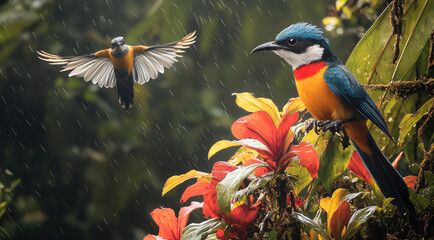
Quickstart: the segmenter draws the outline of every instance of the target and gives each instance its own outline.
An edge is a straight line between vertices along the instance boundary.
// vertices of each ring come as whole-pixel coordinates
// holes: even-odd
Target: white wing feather
[[[164,68],[170,68],[177,61],[176,57],[182,57],[176,53],[180,53],[185,52],[182,50],[190,47],[190,45],[194,43],[196,38],[194,31],[186,36],[182,39],[178,41],[160,46],[149,47],[149,49],[145,50],[138,54],[134,57],[133,74],[134,83],[143,84],[151,79],[154,79],[158,77],[158,73],[164,73]]]
[[[94,54],[72,57],[63,57],[53,54],[48,53],[43,51],[38,51],[39,56],[38,57],[42,60],[46,61],[52,65],[64,65],[62,71],[72,71],[67,75],[70,77],[74,76],[78,77],[82,77],[87,82],[91,82],[100,86],[100,87],[113,88],[116,84],[116,78],[114,73],[114,69],[113,65],[109,59],[105,58],[95,57]]]

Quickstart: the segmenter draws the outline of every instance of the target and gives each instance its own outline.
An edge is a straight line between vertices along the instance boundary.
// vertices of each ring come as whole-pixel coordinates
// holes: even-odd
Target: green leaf
[[[404,8],[404,13],[402,21],[402,37],[400,41],[400,52],[396,64],[392,64],[392,59],[396,37],[392,32],[392,28],[390,24],[390,11],[392,4],[388,6],[359,42],[348,59],[346,66],[355,76],[359,82],[366,84],[388,84],[394,81],[413,81],[420,78],[425,74],[428,62],[427,57],[430,51],[426,46],[433,28],[434,22],[434,2],[429,0],[422,0],[420,1],[405,1]],[[411,113],[416,111],[417,102],[423,104],[426,100],[426,94],[421,91],[421,96],[411,95],[405,100],[396,98],[381,91],[371,91],[370,95],[375,102],[382,97],[380,110],[384,108],[385,103],[387,108],[382,112],[394,139],[398,138],[399,132],[398,124],[404,116],[405,113]],[[389,158],[397,152],[396,145],[372,124],[368,123],[369,128],[374,138],[383,149],[383,153]],[[402,139],[398,152],[402,150],[411,138]],[[417,155],[414,148],[408,155],[413,156]],[[415,135],[415,130],[410,133]],[[390,106],[389,102],[393,102]]]
[[[400,43],[401,49],[399,59],[395,65],[391,64],[395,39],[392,34],[392,29],[389,18],[391,3],[384,11],[359,42],[348,59],[346,65],[361,83],[381,83],[386,84],[393,80],[411,80],[403,78],[410,69],[414,67],[415,63],[431,33],[434,22],[434,2],[429,0],[423,1],[409,1],[404,6],[405,10],[403,20],[403,37]]]
[[[383,209],[387,209],[391,204],[391,202],[395,199],[393,198],[386,198],[383,202],[382,207]]]
[[[11,191],[19,185],[21,181],[20,179],[15,179],[17,180],[14,180],[11,184],[10,188],[9,188]]]
[[[369,194],[369,192],[358,192],[356,193],[352,193],[345,196],[343,200],[350,201],[355,198],[359,196],[360,195],[365,194]]]
[[[303,140],[308,142],[314,145],[316,151],[320,159],[320,164],[318,172],[318,178],[324,186],[329,193],[331,193],[331,189],[334,182],[345,170],[349,162],[353,149],[352,147],[348,147],[344,150],[337,136],[331,137],[332,135],[330,131],[327,132],[321,135],[317,135],[314,131],[310,131]]]
[[[10,240],[11,237],[7,231],[6,232],[6,228],[5,230],[4,228],[0,226],[0,232],[4,233]]]
[[[270,180],[272,176],[273,175],[265,175],[258,177],[251,181],[247,187],[236,192],[236,193],[234,196],[235,202],[239,200],[241,197],[245,195],[248,196],[253,193],[256,189],[264,187]]]
[[[429,199],[419,195],[415,193],[415,192],[413,189],[409,188],[409,193],[411,202],[413,203],[415,207],[418,212],[422,212],[426,210],[430,205],[434,204],[432,200]]]
[[[342,239],[350,239],[357,231],[359,226],[367,221],[375,211],[376,210],[376,206],[369,206],[362,209],[356,211],[352,216],[348,223],[347,228],[344,235]]]
[[[274,230],[271,231],[266,233],[265,234],[263,239],[266,240],[277,240],[277,232]]]
[[[405,46],[400,50],[400,56],[396,64],[395,70],[390,80],[400,80],[404,78],[410,70],[414,68],[415,64],[425,45],[429,40],[430,35],[433,29],[434,23],[434,2],[430,0],[425,0],[417,3],[413,2],[409,8],[407,13],[404,18],[403,24],[404,38],[402,39],[401,46]]]
[[[250,175],[253,170],[259,167],[263,167],[266,165],[260,164],[250,165],[245,167],[241,167],[227,174],[227,176],[218,184],[216,188],[217,196],[217,202],[221,211],[227,216],[230,216],[231,205],[232,199],[239,188],[243,180],[249,175]]]
[[[296,195],[297,195],[313,180],[309,172],[305,167],[301,166],[299,162],[296,161],[292,161],[289,166],[285,171],[297,180],[293,182],[293,189]]]
[[[3,202],[1,203],[0,204],[0,219],[2,217],[6,210],[6,208],[7,202]]]
[[[328,240],[332,240],[332,239],[329,235],[326,228],[323,227],[308,217],[302,214],[297,212],[293,212],[292,215],[298,220],[302,223],[306,225],[310,228],[312,229],[323,237]]]
[[[188,225],[182,232],[181,240],[201,240],[205,239],[212,233],[221,226],[221,222],[217,219],[210,219],[200,223],[193,223]]]
[[[434,99],[434,97],[433,97],[422,106],[417,112],[413,114],[409,114],[405,115],[400,124],[399,129],[400,127],[400,132],[398,142],[398,144],[402,146],[407,143],[409,142],[407,141],[403,141],[405,140],[407,135],[414,127],[427,112],[433,103]]]

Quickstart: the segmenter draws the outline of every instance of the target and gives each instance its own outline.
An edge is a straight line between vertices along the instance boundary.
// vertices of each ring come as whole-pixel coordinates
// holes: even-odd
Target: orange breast
[[[324,73],[328,67],[327,65],[322,65],[325,66],[318,70],[313,74],[300,74],[299,72],[295,74],[296,78],[296,86],[300,97],[307,109],[312,115],[315,119],[320,120],[331,120],[346,119],[351,117],[351,112],[347,111],[341,103],[340,98],[333,93],[329,88],[324,80]],[[297,79],[297,76],[304,76],[301,79]]]
[[[133,65],[134,56],[134,52],[131,46],[130,45],[128,53],[123,57],[122,58],[118,58],[114,57],[110,54],[110,59],[115,69],[120,70],[124,69],[125,68],[127,69],[128,75],[130,75],[132,71]]]

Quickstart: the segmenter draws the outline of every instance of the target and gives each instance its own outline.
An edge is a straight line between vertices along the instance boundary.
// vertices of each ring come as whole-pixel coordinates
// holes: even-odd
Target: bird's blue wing
[[[342,97],[358,111],[361,115],[370,120],[377,126],[387,135],[392,139],[393,139],[389,131],[383,116],[373,101],[363,87],[359,83],[352,73],[343,65],[339,65],[335,66],[330,66],[325,72],[324,77],[325,81],[332,92],[338,96]]]

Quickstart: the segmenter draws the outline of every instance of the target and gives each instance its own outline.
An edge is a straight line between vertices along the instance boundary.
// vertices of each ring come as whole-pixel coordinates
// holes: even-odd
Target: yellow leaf
[[[272,100],[265,98],[255,98],[251,93],[245,92],[243,93],[235,93],[232,95],[236,95],[236,104],[240,107],[249,112],[264,111],[268,113],[268,114],[272,119],[276,127],[278,127],[279,123],[281,122],[281,118],[277,107],[272,101]]]
[[[336,8],[338,12],[345,4],[346,4],[347,0],[337,0],[336,3]]]
[[[342,9],[342,12],[345,14],[347,19],[350,19],[352,16],[352,11],[348,6],[344,6]]]
[[[284,116],[292,114],[296,112],[300,112],[305,110],[305,106],[299,97],[295,98],[293,98],[289,99],[288,103],[283,107],[283,112],[282,116]]]
[[[185,174],[172,176],[168,179],[167,180],[163,188],[162,195],[163,196],[169,191],[178,185],[184,182],[185,181],[193,178],[204,177],[209,175],[210,174],[194,170],[192,170]]]
[[[237,142],[225,140],[221,140],[214,144],[210,149],[208,155],[208,159],[210,159],[213,155],[221,150],[234,146],[240,146],[241,144]]]
[[[243,195],[240,200],[234,203],[232,207],[232,209],[234,209],[239,206],[245,204],[243,205],[247,205],[248,204],[247,200],[246,195]]]
[[[320,207],[324,209],[327,213],[327,228],[329,233],[331,233],[330,225],[330,221],[333,214],[337,209],[344,198],[348,193],[348,191],[344,189],[340,188],[334,191],[331,198],[322,198],[320,201]]]
[[[244,146],[243,146],[234,154],[228,162],[232,164],[237,165],[240,163],[243,163],[249,159],[254,158],[255,158],[258,156],[258,152],[254,150],[248,148]]]
[[[199,181],[210,182],[212,178],[212,175],[210,174],[208,174],[197,178],[198,183]]]
[[[317,234],[319,240],[326,240],[328,239],[319,234]]]
[[[325,25],[341,26],[341,22],[340,18],[336,17],[326,17],[322,19],[322,23]]]

